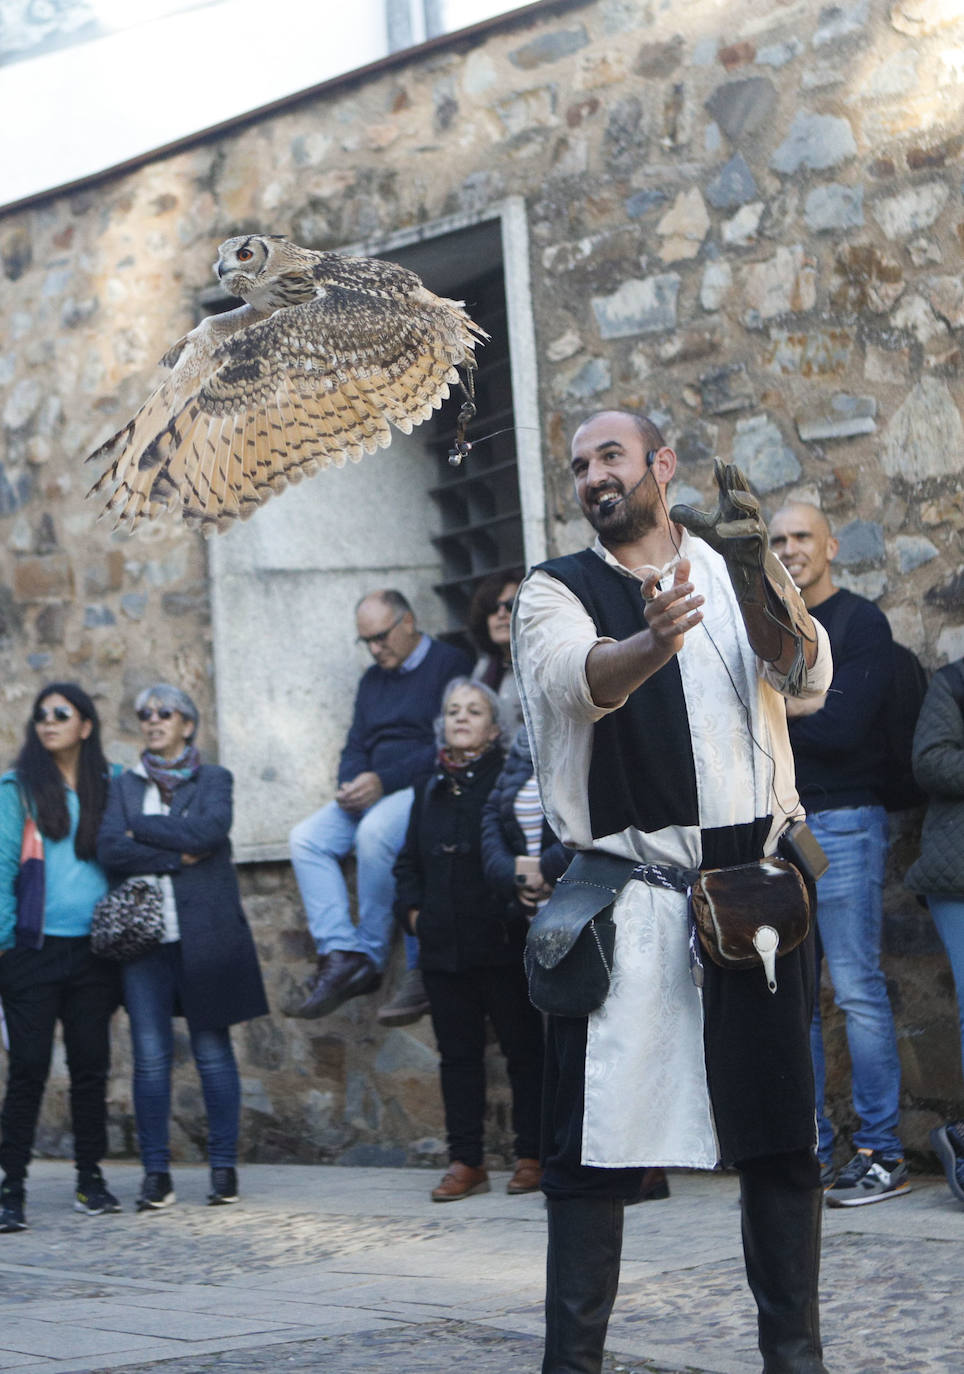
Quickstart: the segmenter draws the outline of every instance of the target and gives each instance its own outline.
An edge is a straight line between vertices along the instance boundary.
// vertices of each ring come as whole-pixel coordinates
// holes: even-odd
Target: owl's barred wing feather
[[[458,304],[432,295],[413,273],[389,263],[336,258],[326,253],[313,271],[318,297],[280,309],[219,341],[214,330],[196,332],[169,352],[175,370],[128,425],[91,456],[111,463],[89,494],[108,491],[107,510],[129,527],[172,510],[207,533],[248,517],[274,493],[329,464],[339,466],[390,445],[392,424],[406,434],[437,410],[459,377],[458,366],[474,366],[474,345],[487,337]]]

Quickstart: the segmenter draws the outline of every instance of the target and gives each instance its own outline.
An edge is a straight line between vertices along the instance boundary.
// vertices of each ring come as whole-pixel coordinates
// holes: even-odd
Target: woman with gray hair
[[[496,893],[484,879],[481,849],[481,811],[502,767],[498,696],[483,683],[459,677],[449,683],[443,696],[438,763],[436,774],[416,787],[405,844],[395,864],[396,887],[395,916],[404,931],[418,936],[421,967],[438,1047],[450,1167],[430,1197],[437,1202],[453,1201],[489,1190],[484,1154],[486,1020],[490,1018],[506,1061],[511,1090],[516,1165],[506,1190],[513,1195],[538,1188],[540,1096],[543,1058],[542,1018],[529,1001],[522,961],[526,923],[518,908]]]
[[[140,693],[134,703],[145,747],[138,765],[113,781],[96,849],[113,887],[133,876],[151,876],[160,888],[164,919],[163,943],[123,965],[124,998],[130,1020],[134,1062],[134,1107],[144,1177],[137,1205],[139,1211],[159,1210],[176,1200],[170,1172],[169,1130],[174,1016],[185,1016],[208,1115],[208,1150],[211,1179],[209,1204],[233,1203],[238,1197],[236,1166],[240,1110],[240,1082],[228,1027],[268,1012],[257,955],[241,904],[228,836],[232,820],[232,776],[225,768],[203,763],[194,742],[200,717],[192,699],[178,687],[159,682]]]

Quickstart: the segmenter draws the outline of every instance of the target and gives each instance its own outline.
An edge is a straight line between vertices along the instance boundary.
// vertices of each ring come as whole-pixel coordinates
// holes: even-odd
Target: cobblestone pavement
[[[241,1172],[243,1200],[236,1208],[206,1208],[206,1170],[184,1167],[175,1174],[179,1202],[166,1213],[137,1216],[132,1209],[140,1171],[112,1163],[107,1178],[126,1206],[121,1216],[90,1218],[73,1213],[69,1165],[47,1161],[33,1167],[28,1196],[29,1232],[0,1237],[0,1373],[5,1374],[148,1374],[265,1374],[288,1370],[351,1374],[535,1374],[540,1367],[545,1220],[540,1197],[508,1198],[502,1176],[493,1176],[493,1192],[440,1208],[427,1198],[436,1174],[409,1170],[250,1166]],[[826,1215],[822,1284],[824,1337],[831,1374],[964,1374],[964,1306],[959,1299],[964,1260],[964,1211],[937,1180],[922,1180],[906,1198]],[[606,1374],[759,1374],[753,1311],[742,1268],[736,1181],[732,1176],[673,1174],[671,1199],[628,1210],[622,1281],[609,1335]]]

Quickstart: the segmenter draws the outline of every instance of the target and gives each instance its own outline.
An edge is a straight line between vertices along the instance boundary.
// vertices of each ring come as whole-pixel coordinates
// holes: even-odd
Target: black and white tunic
[[[750,647],[723,560],[704,543],[684,534],[680,554],[691,561],[691,581],[705,597],[703,625],[687,633],[680,653],[625,700],[598,707],[592,700],[584,667],[591,647],[644,629],[640,573],[625,570],[601,545],[531,571],[517,594],[513,619],[514,660],[542,801],[549,823],[567,846],[597,849],[642,861],[706,868],[741,863],[772,853],[788,818],[803,814],[795,788],[780,676],[758,660]],[[581,1162],[602,1167],[660,1165],[710,1168],[740,1147],[721,1148],[717,1128],[721,1094],[708,1081],[703,1000],[690,975],[685,896],[631,880],[615,904],[616,946],[612,987],[604,1006],[588,1019]],[[829,643],[818,625],[819,647],[804,695],[820,695],[831,683]],[[738,979],[737,1002],[758,995],[751,972],[723,976]],[[710,1065],[710,1078],[739,1078],[740,1065],[719,1073]],[[724,988],[724,1016],[733,996]]]

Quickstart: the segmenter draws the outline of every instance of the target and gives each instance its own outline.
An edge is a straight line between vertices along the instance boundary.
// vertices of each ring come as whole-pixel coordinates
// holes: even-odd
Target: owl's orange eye
[[[238,251],[237,256],[239,261],[249,261],[253,256],[252,251],[248,249],[243,249]]]

